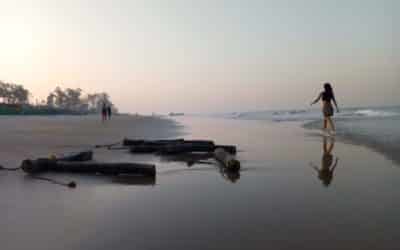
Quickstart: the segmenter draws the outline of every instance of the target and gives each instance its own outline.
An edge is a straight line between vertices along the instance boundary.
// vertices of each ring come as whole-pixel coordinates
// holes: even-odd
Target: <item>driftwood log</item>
[[[184,140],[180,139],[174,140],[162,140],[154,141],[134,140],[130,140],[124,139],[124,145],[130,146],[130,153],[150,153],[173,154],[180,154],[194,152],[205,153],[214,152],[218,148],[222,148],[226,151],[232,154],[236,154],[237,151],[235,146],[227,145],[215,145],[213,141],[203,140]]]
[[[214,152],[214,156],[216,160],[220,162],[223,166],[225,168],[230,171],[239,171],[240,169],[240,162],[231,154],[222,148],[217,148]]]
[[[235,155],[237,154],[237,150],[236,146],[230,145],[215,145],[214,150],[212,151],[214,151],[219,148],[221,148],[225,150],[227,152],[231,154]]]
[[[212,152],[214,148],[214,146],[205,144],[183,143],[182,143],[177,144],[155,145],[142,144],[142,145],[131,146],[130,148],[130,152],[133,153],[150,153],[171,154],[179,154],[191,152]]]
[[[131,153],[156,153],[162,151],[162,149],[166,146],[164,145],[133,145],[135,146],[130,146],[129,149]]]
[[[146,144],[153,145],[162,145],[174,143],[180,143],[184,142],[184,139],[180,139],[162,140],[138,140],[128,139],[124,139],[123,141],[123,145],[126,146],[134,146]]]
[[[49,159],[39,159],[35,160],[24,160],[21,165],[21,167],[24,171],[28,173],[33,174],[51,171],[52,172],[60,172],[83,173],[98,173],[106,175],[113,175],[128,174],[132,175],[155,176],[156,174],[156,170],[155,165],[134,163],[108,163],[86,162],[70,162],[60,161]]]
[[[227,169],[221,166],[219,171],[221,175],[224,179],[228,180],[233,183],[236,183],[240,178],[240,171],[232,171]]]
[[[188,144],[192,144],[201,145],[214,146],[214,142],[209,140],[187,140],[181,139],[161,140],[136,140],[124,139],[123,144],[125,146],[136,146],[140,145],[157,146],[167,145]]]
[[[161,147],[161,148],[158,153],[165,154],[176,154],[192,152],[208,152],[213,151],[214,145],[215,144],[200,142],[184,142],[186,143],[173,144],[169,144]]]
[[[160,152],[161,153],[171,154],[184,153],[194,152],[203,153],[208,153],[213,152],[218,148],[222,148],[226,151],[231,154],[236,154],[237,151],[235,146],[222,145],[218,145],[202,143],[192,143],[186,142],[182,144],[170,145],[163,146]]]
[[[55,156],[54,159],[58,161],[74,162],[78,162],[91,161],[93,158],[93,151],[81,151],[83,152],[72,153],[64,155],[59,156]]]
[[[95,145],[95,148],[110,148],[115,146],[120,145],[120,142],[118,142],[116,143],[107,144],[101,145]]]

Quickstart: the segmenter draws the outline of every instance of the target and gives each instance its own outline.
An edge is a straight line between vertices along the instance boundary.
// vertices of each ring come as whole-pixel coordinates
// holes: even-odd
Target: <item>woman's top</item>
[[[326,102],[330,102],[336,98],[334,97],[333,93],[330,93],[325,91],[323,92],[322,93],[322,100]]]

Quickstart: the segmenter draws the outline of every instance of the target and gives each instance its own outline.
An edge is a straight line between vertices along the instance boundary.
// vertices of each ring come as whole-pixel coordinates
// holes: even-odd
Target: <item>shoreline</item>
[[[350,126],[345,123],[351,123],[344,119],[338,119],[334,122],[336,123],[337,131],[335,138],[336,138],[345,143],[358,146],[365,147],[374,151],[384,156],[388,159],[392,161],[398,166],[400,167],[400,156],[398,153],[400,149],[400,145],[396,142],[391,142],[376,138],[369,134],[362,133],[357,131],[358,127],[352,124]],[[322,120],[315,120],[311,121],[308,121],[301,124],[301,127],[309,131],[321,131],[322,124]],[[372,120],[361,120],[360,118],[359,122],[369,122]]]

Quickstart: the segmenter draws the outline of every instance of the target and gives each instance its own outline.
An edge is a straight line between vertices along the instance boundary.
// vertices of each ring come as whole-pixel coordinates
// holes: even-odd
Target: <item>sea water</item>
[[[336,136],[349,142],[364,145],[370,147],[375,150],[382,153],[400,165],[400,155],[397,153],[400,152],[400,106],[393,107],[368,107],[346,108],[342,109],[340,113],[336,113],[333,118],[336,124],[337,131]],[[225,118],[249,120],[262,120],[274,122],[290,122],[294,121],[301,122],[304,128],[311,129],[322,129],[322,114],[320,110],[316,109],[304,110],[300,109],[298,110],[271,110],[265,111],[237,112],[220,115]]]

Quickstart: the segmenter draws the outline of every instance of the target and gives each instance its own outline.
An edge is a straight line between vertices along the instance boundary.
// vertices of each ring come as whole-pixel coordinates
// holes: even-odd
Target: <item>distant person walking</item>
[[[107,119],[107,107],[105,103],[103,103],[102,110],[101,109],[102,117],[102,122],[105,122]]]
[[[332,117],[334,114],[334,108],[333,110],[332,102],[333,102],[336,108],[337,112],[339,112],[339,110],[333,90],[333,89],[330,83],[325,83],[323,87],[324,87],[324,91],[319,94],[319,96],[310,104],[312,105],[318,102],[322,99],[322,111],[324,118],[323,126],[323,130],[328,132],[327,130],[329,124],[331,131],[332,134],[336,133],[335,132],[335,126],[333,120],[332,122]]]
[[[112,109],[111,106],[108,106],[107,108],[107,112],[108,120],[111,120],[112,113]]]

